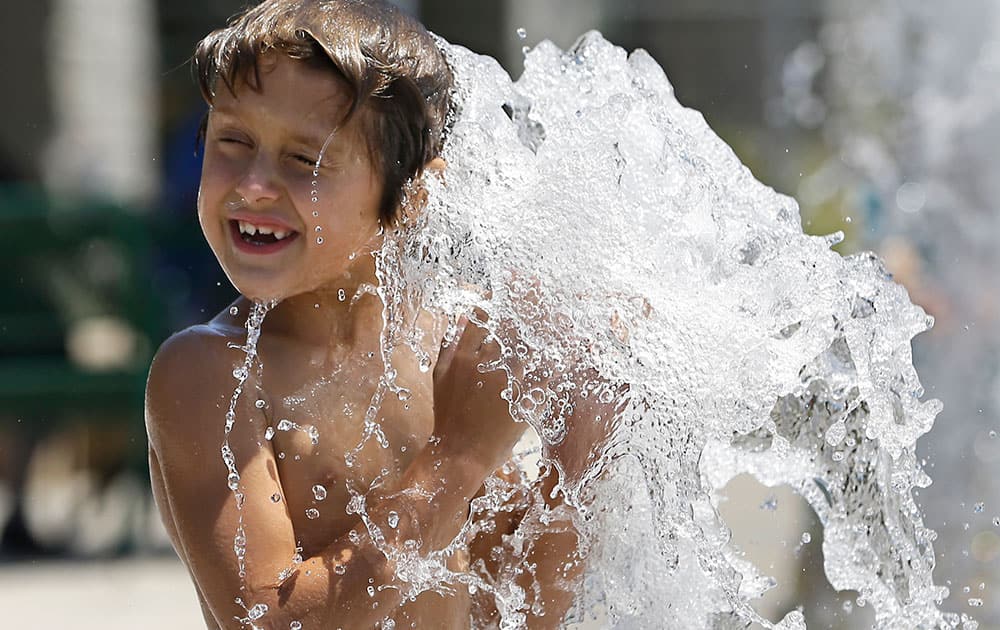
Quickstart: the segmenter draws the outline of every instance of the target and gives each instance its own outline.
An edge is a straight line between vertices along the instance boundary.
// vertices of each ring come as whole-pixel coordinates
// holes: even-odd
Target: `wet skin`
[[[385,370],[379,352],[383,304],[364,288],[377,284],[370,252],[379,245],[381,181],[372,167],[357,118],[329,134],[343,118],[347,89],[336,77],[286,57],[264,58],[259,91],[240,85],[233,95],[221,86],[209,118],[198,213],[204,233],[225,272],[243,296],[282,300],[266,319],[258,348],[264,371],[246,382],[230,439],[246,504],[237,511],[219,450],[224,438],[224,416],[236,382],[230,374],[243,361],[244,323],[251,304],[244,298],[207,324],[183,331],[163,345],[151,369],[147,395],[147,423],[154,494],[173,544],[191,572],[209,626],[235,628],[246,611],[232,600],[269,606],[262,626],[287,628],[293,619],[308,627],[368,627],[388,616],[400,627],[467,628],[472,605],[464,591],[445,597],[429,592],[403,603],[393,587],[368,596],[368,586],[394,585],[394,568],[370,542],[357,516],[346,512],[350,489],[367,494],[373,519],[395,512],[406,516],[397,536],[422,539],[425,551],[442,547],[456,533],[485,477],[505,461],[524,427],[513,423],[499,394],[505,382],[500,376],[476,374],[475,366],[493,351],[480,335],[467,334],[438,362],[443,326],[425,313],[411,314],[432,365],[421,371],[417,357],[403,347],[392,358],[398,384],[410,392],[406,401],[389,392],[376,414],[389,448],[365,437],[364,414]],[[563,536],[543,550],[561,567],[572,556],[575,539]],[[297,431],[266,434],[282,419],[318,429],[318,443]],[[241,526],[246,535],[245,577],[241,581],[232,538]],[[517,523],[511,522],[475,547],[488,551]],[[289,579],[277,579],[299,548],[304,561]],[[453,570],[467,568],[469,559],[455,555],[449,563]],[[316,176],[313,169],[321,147],[330,140]],[[317,501],[311,488],[320,483],[328,495]],[[432,499],[394,495],[405,488]],[[345,454],[364,442],[350,466]],[[531,625],[551,626],[558,614]]]

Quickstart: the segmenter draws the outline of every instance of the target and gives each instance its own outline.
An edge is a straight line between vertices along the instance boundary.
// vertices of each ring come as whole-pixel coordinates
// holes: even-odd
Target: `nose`
[[[276,170],[274,166],[266,155],[259,153],[248,164],[245,172],[236,187],[236,191],[252,207],[256,204],[264,203],[276,200],[281,195]]]

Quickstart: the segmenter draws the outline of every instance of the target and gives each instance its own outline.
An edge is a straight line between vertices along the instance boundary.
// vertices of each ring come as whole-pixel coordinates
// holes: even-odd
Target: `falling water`
[[[233,550],[236,557],[240,582],[243,586],[246,575],[245,559],[247,546],[247,537],[244,529],[242,512],[245,496],[240,484],[241,477],[238,471],[238,463],[230,445],[230,436],[237,420],[237,404],[244,391],[247,381],[255,370],[259,372],[263,365],[258,361],[257,347],[264,319],[274,303],[255,302],[249,313],[245,325],[247,332],[245,345],[230,344],[231,348],[241,350],[245,355],[242,365],[234,369],[232,375],[237,381],[237,385],[230,399],[230,403],[225,418],[224,439],[220,450],[223,461],[228,471],[227,485],[233,494],[234,502],[239,512],[238,524],[233,543]],[[243,623],[251,625],[267,613],[267,606],[262,604],[249,606],[238,596],[235,601],[248,613]],[[234,317],[239,315],[238,307],[232,306],[229,313]]]
[[[917,340],[914,359],[929,390],[946,402],[938,427],[920,446],[932,469],[935,484],[919,496],[939,535],[937,577],[952,586],[948,605],[971,612],[988,628],[1000,623],[1000,604],[990,593],[1000,579],[996,560],[1000,551],[1000,537],[993,522],[1000,447],[995,431],[1000,419],[1000,372],[996,358],[1000,352],[1000,303],[996,289],[1000,262],[995,242],[1000,230],[997,179],[992,165],[1000,124],[1000,109],[995,87],[1000,76],[1000,4],[994,0],[968,0],[958,12],[938,2],[886,0],[863,2],[837,0],[825,3],[827,17],[815,49],[826,54],[827,82],[825,97],[830,114],[822,130],[833,155],[812,179],[814,190],[843,191],[851,212],[859,219],[865,246],[880,250],[897,279],[908,286],[913,301],[924,305],[938,320],[932,333]],[[982,513],[976,509],[986,499]]]
[[[335,130],[329,133],[320,150],[316,159],[312,173],[313,179],[311,183],[312,188],[310,195],[311,202],[314,206],[312,213],[312,218],[316,218],[320,217],[319,206],[320,199],[319,182],[320,169],[322,165],[323,159],[330,144],[338,131]],[[322,236],[322,227],[317,225],[314,230],[317,234],[316,239],[316,243],[321,245],[325,242]]]

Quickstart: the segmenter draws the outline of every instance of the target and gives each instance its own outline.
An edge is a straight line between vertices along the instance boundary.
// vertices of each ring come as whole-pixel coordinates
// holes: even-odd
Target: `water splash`
[[[842,238],[803,235],[795,202],[758,183],[698,114],[679,105],[662,70],[641,50],[629,55],[592,32],[566,53],[545,42],[527,55],[525,75],[514,84],[492,59],[449,48],[457,79],[458,111],[444,157],[449,165],[446,179],[428,181],[429,207],[378,252],[380,294],[388,323],[401,305],[416,305],[456,319],[476,306],[490,317],[483,324],[501,347],[502,361],[483,369],[504,369],[510,382],[504,395],[514,416],[532,424],[556,468],[587,556],[586,577],[568,621],[596,620],[626,627],[704,628],[756,622],[767,628],[803,628],[803,615],[796,610],[776,625],[759,617],[750,603],[756,570],[736,558],[714,504],[717,491],[739,472],[751,472],[767,484],[790,483],[813,506],[823,526],[827,576],[836,589],[855,589],[873,606],[879,628],[956,627],[961,619],[937,608],[947,590],[932,583],[934,533],[924,526],[911,491],[930,482],[914,456],[914,441],[929,430],[941,403],[921,400],[923,392],[912,366],[910,340],[933,324],[870,254],[843,258],[829,249]],[[439,588],[442,580],[470,585],[494,595],[506,628],[522,624],[532,596],[510,577],[449,575],[429,559],[413,557],[399,563],[415,588]],[[573,402],[592,397],[613,405],[613,438],[583,466],[568,470],[552,453],[588,429],[569,425]],[[404,341],[390,325],[383,337],[383,358],[391,375],[392,348]],[[472,517],[455,542],[456,546],[478,526]],[[539,534],[527,528],[517,534],[528,543]],[[544,509],[533,501],[528,516]]]
[[[911,492],[929,482],[914,454],[915,440],[928,431],[941,404],[926,400],[911,361],[910,340],[933,324],[870,254],[843,258],[829,249],[841,238],[804,236],[795,203],[757,182],[697,113],[681,107],[660,67],[642,50],[630,55],[591,32],[566,53],[544,42],[527,54],[525,75],[514,84],[494,60],[454,47],[447,49],[457,80],[457,112],[445,154],[447,179],[427,178],[428,206],[389,234],[374,254],[383,319],[380,357],[386,367],[364,416],[363,440],[347,455],[348,467],[369,440],[390,447],[378,414],[387,394],[404,395],[394,364],[398,348],[417,348],[411,315],[424,309],[449,321],[444,344],[454,343],[460,317],[478,307],[489,319],[472,318],[501,346],[500,360],[481,369],[503,369],[509,382],[503,395],[513,416],[530,424],[541,441],[541,458],[558,470],[565,504],[552,510],[537,492],[526,492],[526,472],[510,471],[514,479],[491,478],[455,539],[443,550],[421,554],[419,544],[390,547],[385,536],[406,514],[376,523],[366,511],[367,488],[349,487],[348,511],[360,517],[369,537],[396,566],[408,598],[427,591],[450,594],[458,587],[493,598],[503,629],[524,627],[528,614],[542,613],[536,570],[525,561],[540,536],[560,526],[579,532],[585,573],[566,623],[624,627],[723,628],[756,624],[789,630],[805,627],[801,610],[774,624],[760,617],[751,605],[762,581],[755,568],[738,558],[715,506],[718,490],[737,474],[748,471],[766,484],[790,483],[810,503],[823,525],[827,576],[835,588],[859,590],[857,605],[872,604],[878,628],[956,628],[961,621],[935,604],[946,594],[932,579],[934,533],[924,526]],[[513,560],[498,573],[448,570],[447,561],[512,504],[526,515],[508,541]],[[579,462],[560,459],[560,448],[611,433]],[[576,406],[606,409],[589,424],[576,421]],[[249,358],[237,376],[241,388],[254,362]]]

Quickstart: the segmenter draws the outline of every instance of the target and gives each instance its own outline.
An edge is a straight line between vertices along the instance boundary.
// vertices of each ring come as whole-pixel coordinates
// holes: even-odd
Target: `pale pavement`
[[[0,609],[5,617],[0,627],[14,629],[135,630],[180,630],[204,628],[194,591],[186,572],[178,560],[171,558],[141,558],[99,562],[33,561],[0,564]]]

